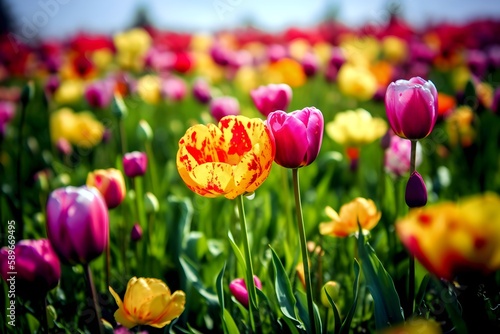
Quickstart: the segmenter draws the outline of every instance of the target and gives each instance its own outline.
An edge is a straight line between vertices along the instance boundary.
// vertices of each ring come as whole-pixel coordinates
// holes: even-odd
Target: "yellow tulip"
[[[358,221],[363,230],[372,230],[377,224],[381,217],[381,212],[378,211],[373,201],[369,199],[358,197],[341,207],[339,214],[329,206],[325,208],[325,214],[332,220],[329,222],[325,222],[320,224],[319,228],[322,235],[327,235],[339,237],[345,237],[358,231]]]
[[[394,326],[383,330],[378,334],[419,334],[423,333],[428,334],[440,334],[442,333],[440,325],[436,321],[425,319],[415,318],[410,320],[403,324]]]
[[[152,41],[150,35],[143,29],[136,28],[125,32],[119,33],[114,36],[114,42],[117,52],[117,62],[122,68],[135,70],[137,71],[141,70],[144,64],[144,56],[151,46]]]
[[[204,125],[198,124],[189,128],[179,142],[179,148],[177,154],[177,168],[181,177],[188,187],[196,193],[206,197],[216,197],[222,195],[229,199],[233,199],[242,194],[254,192],[264,181],[269,174],[275,155],[275,144],[264,122],[259,119],[252,119],[242,116],[226,116],[220,120],[218,126],[212,124]]]
[[[152,104],[157,104],[161,99],[161,79],[154,75],[145,75],[138,80],[137,85],[137,91],[139,96],[146,102]]]
[[[500,217],[497,212],[500,205],[500,195],[488,193],[467,198],[457,203],[445,202],[412,211],[396,223],[396,231],[405,247],[432,273],[439,277],[446,279],[453,279],[456,274],[467,272],[488,274],[500,268]]]
[[[56,103],[61,105],[66,104],[70,104],[74,103],[78,101],[82,98],[84,91],[84,84],[81,80],[76,80],[70,79],[72,80],[66,80],[62,81],[60,85],[54,94],[54,100]]]
[[[337,80],[341,93],[347,96],[355,98],[359,100],[367,100],[373,97],[378,88],[377,79],[371,70],[367,66],[359,65],[355,65],[350,63],[346,63],[341,66],[337,76]]]
[[[451,145],[456,146],[459,142],[462,147],[468,147],[472,145],[476,136],[476,132],[472,124],[474,120],[474,113],[471,107],[465,105],[457,108],[450,116],[446,118],[446,127]]]
[[[137,325],[147,325],[158,328],[162,328],[167,325],[174,319],[180,316],[184,310],[185,300],[185,293],[182,291],[175,291],[172,295],[168,286],[162,280],[151,278],[133,277],[129,280],[123,301],[117,293],[110,286],[109,289],[115,300],[119,308],[114,314],[115,320],[126,328],[131,328]]]
[[[338,113],[335,117],[334,120],[326,124],[325,129],[327,134],[331,139],[340,144],[349,147],[354,146],[358,146],[370,143],[383,136],[387,130],[387,124],[382,118],[374,118],[367,110],[359,108],[355,110],[350,110]]]
[[[72,109],[68,108],[61,108],[50,115],[50,129],[51,139],[54,144],[60,139],[63,138],[72,144],[85,148],[89,148],[94,146],[101,142],[105,127],[98,121],[94,117],[90,112],[86,112],[74,113]]]
[[[382,44],[383,53],[386,59],[392,63],[395,63],[399,64],[403,62],[407,59],[408,55],[408,46],[405,40],[402,39],[395,36],[388,36],[383,39]]]

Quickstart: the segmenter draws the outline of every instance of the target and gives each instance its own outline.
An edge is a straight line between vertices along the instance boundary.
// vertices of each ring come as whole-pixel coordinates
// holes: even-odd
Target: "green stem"
[[[412,315],[414,310],[415,288],[415,260],[414,255],[410,253],[409,255],[408,284],[408,291],[409,297],[408,304],[409,302],[408,309],[408,315]],[[417,140],[411,140],[411,148],[410,171],[410,176],[415,170],[416,158],[416,154]]]
[[[149,173],[151,181],[152,192],[157,196],[161,195],[158,192],[157,185],[159,184],[157,176],[156,163],[154,156],[154,154],[150,140],[149,142],[148,140],[145,144],[146,153],[148,157],[149,161],[148,165],[149,167]]]
[[[48,321],[47,316],[47,306],[46,297],[44,296],[42,300],[40,302],[40,309],[39,307],[40,313],[40,328],[42,333],[49,333]]]
[[[246,269],[246,284],[248,292],[249,298],[249,312],[252,332],[255,332],[255,319],[256,315],[258,315],[256,290],[255,286],[251,253],[250,248],[248,234],[248,228],[247,226],[244,208],[243,195],[239,195],[238,206],[242,226],[243,236],[244,251],[245,255]]]
[[[85,264],[84,269],[85,277],[87,285],[88,293],[91,297],[93,302],[91,306],[93,313],[95,316],[91,322],[89,328],[91,333],[100,334],[104,333],[101,321],[101,312],[100,307],[98,301],[97,293],[93,282],[92,273],[91,269],[89,264]]]
[[[144,210],[143,199],[143,190],[142,177],[138,176],[133,178],[133,182],[135,193],[136,204],[137,212],[137,218],[142,229],[145,230],[147,229],[146,223],[146,218]],[[141,247],[140,260],[142,263],[145,271],[149,270],[148,265],[149,263],[146,258],[148,251],[149,240],[144,240],[143,242],[143,246]],[[149,231],[145,231],[146,239],[148,239]],[[148,273],[144,273],[145,275]]]
[[[303,216],[301,204],[300,190],[298,170],[296,168],[292,170],[293,176],[294,193],[299,236],[300,238],[300,246],[301,250],[305,276],[306,286],[307,301],[310,325],[311,329],[311,333],[316,334],[316,327],[313,302],[313,296],[310,272],[308,255],[306,238],[304,225],[303,220]]]
[[[105,268],[104,267],[105,273],[105,282],[106,286],[105,287],[105,292],[108,288],[109,290],[110,282],[110,269],[111,265],[110,260],[111,255],[110,248],[110,236],[108,231],[108,239],[106,247],[105,256],[105,260],[104,264]]]
[[[124,120],[122,116],[118,121],[119,123],[119,131],[120,137],[121,151],[123,157],[127,151],[126,133]]]

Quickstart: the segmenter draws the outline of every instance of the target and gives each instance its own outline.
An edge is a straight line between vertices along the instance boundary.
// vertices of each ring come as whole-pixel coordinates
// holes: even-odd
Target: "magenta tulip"
[[[146,153],[137,151],[133,151],[135,152],[126,153],[123,158],[123,163],[124,171],[125,175],[132,178],[137,176],[141,176],[145,174],[147,167],[148,159]]]
[[[297,168],[309,165],[315,160],[319,152],[321,146],[324,128],[324,120],[321,111],[313,107],[309,107],[289,113],[280,110],[270,113],[267,119],[267,123],[275,139],[276,149],[275,162],[280,165],[287,168]]]
[[[257,109],[266,117],[272,112],[277,110],[281,110],[286,111],[292,98],[292,91],[291,87],[286,84],[270,84],[266,86],[261,86],[256,89],[252,90],[250,94],[253,101]]]
[[[406,139],[415,140],[422,139],[429,135],[433,129],[438,115],[438,110],[437,105],[438,101],[436,88],[431,81],[426,81],[419,77],[415,77],[408,80],[398,80],[390,84],[387,89],[385,99],[386,112],[390,126],[396,135]]]
[[[41,298],[45,297],[46,293],[56,287],[59,281],[61,274],[60,262],[48,239],[42,239],[38,240],[22,240],[15,244],[10,244],[0,250],[0,274],[7,283],[7,287],[11,285],[12,277],[14,277],[15,291],[21,296],[27,298]],[[15,272],[15,274],[10,273]]]
[[[240,115],[240,108],[238,100],[236,98],[227,96],[222,96],[224,97],[219,97],[212,100],[210,104],[210,112],[211,114],[217,122],[221,119],[226,116],[233,115]]]
[[[199,102],[203,104],[207,104],[211,99],[211,93],[209,84],[203,79],[199,78],[194,83],[192,88],[192,92],[195,99]]]
[[[319,68],[319,61],[317,57],[314,53],[307,53],[302,60],[302,67],[307,77],[313,77],[317,72]]]
[[[113,98],[115,82],[111,80],[104,80],[90,83],[86,87],[84,95],[86,100],[90,107],[97,108],[105,108],[110,105]]]
[[[249,305],[249,299],[248,292],[245,281],[241,278],[237,278],[232,281],[229,285],[229,287],[230,291],[235,298],[244,306],[248,309]],[[254,275],[254,282],[256,287],[260,290],[262,289],[262,284],[260,280],[257,276]]]
[[[47,235],[52,246],[62,261],[71,265],[78,264],[87,264],[94,259],[103,253],[108,243],[109,227],[109,223],[108,210],[104,199],[97,189],[85,187],[70,187],[61,188],[54,190],[50,195],[47,204]]]

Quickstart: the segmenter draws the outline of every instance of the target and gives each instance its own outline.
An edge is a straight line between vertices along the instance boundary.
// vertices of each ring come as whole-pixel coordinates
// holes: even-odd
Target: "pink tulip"
[[[261,86],[256,89],[252,90],[250,94],[253,101],[257,109],[266,117],[272,112],[277,110],[281,110],[286,111],[292,98],[292,89],[286,84],[270,84],[266,86]]]
[[[433,129],[437,119],[438,113],[437,103],[438,103],[436,86],[430,81],[426,81],[419,77],[415,77],[408,80],[398,80],[390,84],[387,89],[385,99],[386,113],[391,127],[395,134],[403,138],[413,140],[423,139],[429,135]]]
[[[108,80],[98,81],[88,84],[85,90],[84,96],[86,100],[90,107],[97,108],[105,108],[110,105],[114,94],[114,88],[115,84],[114,81]]]
[[[275,139],[276,149],[275,162],[280,165],[287,168],[297,168],[309,165],[315,160],[321,147],[324,128],[324,120],[321,111],[313,107],[308,107],[301,110],[298,110],[288,114],[280,110],[270,113],[267,119],[267,123]]]
[[[238,100],[233,97],[225,96],[223,97],[219,97],[212,100],[210,104],[210,112],[217,122],[221,119],[226,116],[233,115],[240,115],[240,108]]]
[[[229,288],[233,296],[244,306],[248,309],[249,305],[249,299],[248,292],[245,281],[241,278],[236,278],[238,279],[234,279],[229,285]],[[261,291],[262,287],[262,284],[260,280],[257,276],[254,275],[254,281],[256,288],[260,289]]]
[[[386,171],[393,173],[397,176],[401,176],[409,171],[410,167],[411,141],[401,138],[393,134],[390,138],[390,142],[389,146],[385,152],[385,158],[384,162]],[[416,158],[416,168],[421,164],[422,158],[421,146],[417,143]]]
[[[31,298],[36,297],[41,298],[45,297],[46,293],[56,287],[59,281],[61,274],[60,262],[48,239],[40,239],[38,240],[21,240],[17,244],[4,247],[0,250],[0,273],[9,286],[11,277],[15,277],[16,293],[26,298]],[[15,276],[9,272],[16,272]]]
[[[47,204],[47,235],[52,246],[62,261],[71,265],[78,264],[87,264],[94,259],[101,255],[108,243],[109,227],[109,223],[108,210],[105,202],[98,190],[94,188],[68,186],[70,187],[61,188],[54,190],[50,195]]]
[[[184,80],[178,77],[173,76],[167,78],[163,80],[161,90],[163,96],[167,99],[171,101],[179,101],[183,100],[187,92],[187,88]]]
[[[203,104],[207,104],[211,99],[211,95],[210,88],[209,84],[203,79],[200,78],[195,81],[192,88],[193,95],[195,99],[199,102]]]
[[[148,161],[146,153],[142,152],[134,151],[135,152],[126,153],[123,158],[123,163],[124,171],[125,175],[131,178],[144,175],[146,171]]]

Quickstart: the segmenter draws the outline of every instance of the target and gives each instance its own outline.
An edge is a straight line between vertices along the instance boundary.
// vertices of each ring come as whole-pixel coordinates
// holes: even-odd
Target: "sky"
[[[5,0],[8,9],[16,20],[16,27],[23,37],[46,37],[64,38],[82,31],[111,34],[119,31],[129,26],[137,9],[142,6],[146,9],[150,18],[157,27],[181,31],[198,32],[208,32],[228,28],[234,28],[246,23],[251,23],[259,28],[271,31],[281,31],[292,25],[300,27],[312,26],[328,13],[334,13],[340,21],[352,26],[358,26],[366,22],[376,23],[385,21],[388,13],[387,9],[389,4],[395,4],[400,7],[403,18],[416,27],[439,21],[458,22],[487,17],[500,19],[500,1],[493,0],[377,0],[252,0],[68,0]]]

